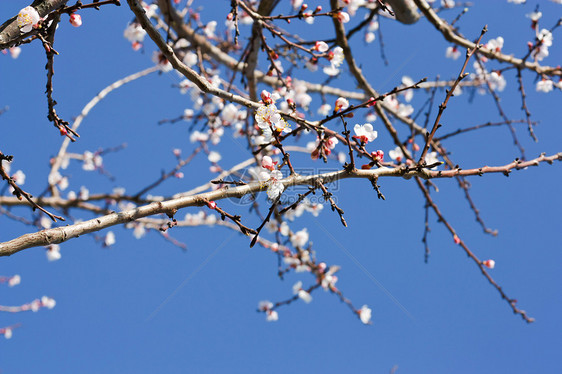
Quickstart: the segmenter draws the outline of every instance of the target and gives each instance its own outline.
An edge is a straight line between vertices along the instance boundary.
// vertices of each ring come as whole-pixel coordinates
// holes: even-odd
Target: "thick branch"
[[[216,201],[227,198],[240,198],[247,194],[253,194],[266,189],[266,185],[258,182],[232,188],[226,187],[213,191],[196,195],[181,197],[160,202],[156,202],[129,210],[110,214],[72,225],[44,230],[34,233],[26,234],[12,240],[0,244],[0,256],[8,256],[27,248],[52,244],[57,244],[82,235],[98,231],[113,226],[129,222],[145,217],[157,214],[167,214],[189,206],[202,206],[206,205],[205,201]],[[462,170],[430,171],[423,169],[412,170],[404,167],[390,168],[382,168],[370,170],[339,171],[307,176],[294,175],[280,181],[286,188],[297,185],[304,185],[317,186],[319,181],[327,183],[342,179],[353,178],[362,178],[370,180],[381,177],[402,177],[406,179],[416,176],[424,179],[474,175],[482,175],[488,173],[502,173],[507,175],[512,169],[519,170],[529,166],[535,166],[543,162],[551,163],[556,160],[562,161],[562,152],[548,157],[543,155],[533,160],[524,162],[516,161],[503,166]],[[47,198],[43,203],[49,202]]]

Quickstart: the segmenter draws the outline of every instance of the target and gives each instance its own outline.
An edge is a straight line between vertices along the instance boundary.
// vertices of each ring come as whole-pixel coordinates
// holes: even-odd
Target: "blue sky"
[[[279,321],[270,324],[256,310],[259,300],[281,301],[292,296],[292,285],[299,280],[310,286],[315,280],[306,274],[290,274],[282,282],[277,276],[277,258],[259,246],[250,249],[247,237],[222,227],[174,228],[169,233],[189,246],[185,253],[153,232],[139,240],[123,227],[113,227],[117,242],[107,250],[91,234],[62,244],[62,260],[48,263],[43,248],[28,249],[1,261],[0,275],[20,274],[23,282],[15,288],[0,287],[0,305],[20,305],[47,294],[58,302],[53,310],[0,315],[0,327],[21,323],[11,340],[0,339],[0,371],[7,373],[56,372],[100,373],[185,373],[388,372],[394,367],[397,373],[504,373],[559,372],[562,343],[560,248],[561,167],[555,163],[512,173],[470,178],[472,195],[487,224],[500,232],[496,238],[483,234],[455,181],[437,180],[436,202],[468,246],[482,259],[493,258],[497,263],[490,275],[537,321],[529,325],[516,316],[431,214],[430,261],[424,264],[422,238],[424,213],[422,195],[413,181],[389,178],[378,181],[387,200],[379,201],[367,180],[344,180],[334,192],[350,227],[344,228],[327,205],[317,219],[306,213],[291,224],[294,231],[307,227],[318,258],[340,266],[338,286],[357,308],[366,303],[373,311],[373,325],[365,326],[334,296],[319,289],[309,305],[300,301],[279,309]],[[134,193],[176,165],[171,149],[180,148],[186,156],[196,147],[189,141],[188,122],[158,125],[159,119],[179,117],[192,101],[173,87],[181,81],[174,72],[147,76],[113,92],[92,111],[79,130],[81,137],[69,150],[76,153],[127,144],[125,150],[104,155],[104,166],[116,179],[83,170],[77,161],[66,170],[72,191],[87,185],[91,194],[108,192],[119,186]],[[122,32],[133,16],[125,2],[121,7],[105,6],[100,12],[82,10],[83,27],[72,28],[65,17],[57,33],[54,86],[58,114],[72,119],[97,92],[118,79],[151,66],[153,44],[147,37],[144,52],[134,52]],[[36,195],[45,189],[49,158],[56,154],[62,139],[46,118],[44,51],[37,42],[24,46],[18,59],[0,55],[1,105],[10,109],[0,116],[2,152],[15,155],[12,170],[23,169],[28,176],[24,188]],[[382,18],[381,24],[389,66],[382,65],[377,41],[365,47],[360,38],[352,42],[365,74],[380,93],[400,84],[401,76],[454,78],[463,62],[444,58],[447,42],[424,20],[407,27]],[[459,23],[462,33],[472,39],[488,24],[487,40],[503,35],[505,53],[523,56],[533,35],[525,14],[534,10],[536,2],[518,6],[501,1],[477,1]],[[444,142],[452,158],[464,168],[506,164],[519,155],[505,126],[459,136]],[[525,71],[524,80],[540,143],[533,143],[522,124],[517,132],[529,157],[560,152],[560,90],[545,94],[535,93],[535,75]],[[500,119],[491,97],[462,95],[452,99],[443,117],[444,132]],[[200,156],[184,170],[186,178],[167,181],[153,193],[167,195],[190,189],[213,178],[207,160]],[[222,165],[227,168],[249,157],[244,144],[227,133],[217,148],[223,155]],[[508,72],[501,102],[511,118],[524,118],[514,72]],[[8,240],[35,229],[0,215],[0,241]],[[220,28],[229,10],[227,2],[206,2],[201,21],[217,20]],[[550,28],[561,15],[562,5],[541,1],[541,27]],[[242,215],[251,228],[261,223],[248,212],[248,206],[222,201],[218,204],[230,213]],[[324,28],[294,23],[294,30],[310,38],[332,36]],[[304,168],[338,168],[336,161],[326,165],[295,153],[294,163]],[[557,66],[562,60],[558,29],[546,65]],[[387,152],[394,147],[377,119],[379,135],[374,146]],[[6,19],[19,11],[17,2],[1,2],[0,13]],[[355,89],[351,78],[345,71],[337,84],[343,88]],[[428,96],[416,91],[412,104],[418,109]],[[321,83],[323,73],[300,75]],[[70,211],[75,218],[90,219],[92,214]],[[179,217],[199,211],[190,207],[178,213]],[[28,209],[18,208],[12,212],[29,217]],[[441,13],[450,21],[458,11]]]

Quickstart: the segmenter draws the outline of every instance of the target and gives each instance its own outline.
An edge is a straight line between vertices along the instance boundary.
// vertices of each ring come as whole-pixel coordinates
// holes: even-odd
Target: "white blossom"
[[[265,300],[266,301],[260,301],[258,305],[258,310],[263,311],[266,313],[266,319],[268,322],[277,321],[278,319],[278,314],[276,311],[272,310],[274,304],[269,301]]]
[[[327,104],[322,104],[318,109],[317,113],[320,115],[324,116],[328,116],[330,113],[332,108],[331,105]]]
[[[43,306],[49,309],[53,309],[55,306],[56,305],[56,301],[52,298],[45,296],[44,295],[41,299],[41,304],[42,302]]]
[[[267,194],[269,198],[269,199],[274,200],[278,198],[282,193],[284,190],[284,184],[278,181],[272,181],[269,185],[267,190]]]
[[[506,85],[506,81],[504,77],[495,71],[490,74],[489,79],[490,84],[492,88],[493,89],[501,92],[502,91],[504,90]]]
[[[152,60],[160,69],[163,72],[168,72],[170,71],[174,68],[161,51],[154,51],[153,53]]]
[[[309,234],[306,228],[303,229],[293,234],[290,239],[291,243],[294,247],[304,247],[308,242],[309,238]]]
[[[344,58],[343,48],[339,47],[334,48],[328,55],[330,59],[330,66],[323,69],[324,73],[330,76],[334,76],[338,74],[339,74],[339,66],[343,63],[345,56]]]
[[[19,185],[23,185],[25,182],[26,176],[24,172],[20,170],[18,170],[12,175],[12,179]]]
[[[484,46],[489,49],[493,52],[500,52],[503,47],[504,41],[503,37],[499,36],[498,38],[492,39],[485,44]]]
[[[146,17],[150,19],[151,18],[155,16],[158,9],[158,5],[154,4],[152,4],[148,5],[143,2],[142,1],[143,8],[144,8],[146,13]]]
[[[539,20],[542,16],[542,12],[538,11],[533,11],[533,12],[526,14],[526,17],[531,19],[531,20],[535,22]]]
[[[8,283],[9,287],[12,287],[17,285],[21,283],[21,276],[17,274],[13,276],[8,280]]]
[[[410,102],[412,100],[414,91],[412,90],[414,89],[410,89],[406,91],[404,91],[400,94],[403,95],[406,102]],[[402,87],[406,87],[414,85],[415,82],[408,76],[403,76],[402,79]]]
[[[371,316],[372,312],[370,308],[369,309],[367,305],[363,305],[361,309],[359,311],[359,316],[363,324],[369,324],[371,321]]]
[[[323,41],[316,41],[315,45],[312,49],[315,51],[317,51],[323,53],[328,51],[329,49],[329,48],[328,44]]]
[[[20,10],[17,17],[17,24],[23,34],[24,33],[30,32],[38,23],[41,19],[37,11],[32,6],[28,6]]]
[[[335,104],[335,108],[334,111],[337,112],[347,109],[349,106],[349,101],[346,99],[342,97],[340,97],[336,100]]]
[[[354,127],[354,131],[356,135],[356,137],[360,139],[363,143],[367,143],[372,141],[376,139],[379,133],[375,130],[373,130],[373,126],[369,123],[367,123],[363,125],[356,124]]]
[[[540,61],[549,56],[549,52],[548,48],[552,45],[553,41],[553,37],[551,32],[546,29],[541,29],[537,37],[537,39],[541,42],[538,48],[534,48],[531,54],[532,57],[538,61]]]
[[[216,163],[221,160],[222,156],[218,152],[214,151],[211,151],[208,156],[208,160],[213,163]]]
[[[295,294],[306,303],[310,303],[312,299],[312,296],[308,292],[303,289],[302,288],[302,281],[299,281],[293,285],[293,293]]]
[[[190,136],[190,142],[193,143],[198,141],[200,142],[204,142],[208,140],[209,138],[209,136],[207,134],[203,133],[200,132],[196,130],[195,132],[194,130]]]
[[[446,48],[446,57],[455,60],[459,58],[461,54],[461,53],[456,46],[450,46]]]
[[[271,126],[275,127],[281,121],[281,117],[277,110],[277,107],[273,104],[269,104],[271,105],[262,106],[258,108],[255,115],[255,119],[259,128],[263,129]]]
[[[268,310],[266,313],[266,320],[269,322],[273,322],[278,320],[278,315],[277,311],[272,310]]]
[[[288,222],[283,221],[279,227],[279,231],[281,235],[286,236],[288,236],[290,231],[290,229],[287,223]]]
[[[349,14],[346,12],[342,11],[337,14],[337,18],[340,22],[344,24],[349,22],[350,20],[350,14]]]
[[[52,244],[47,247],[46,255],[49,262],[50,261],[55,261],[60,259],[61,258],[60,247],[58,244]]]
[[[112,245],[116,242],[114,233],[111,231],[109,231],[106,235],[104,239],[104,245],[108,247]]]
[[[291,5],[294,10],[298,10],[302,5],[303,4],[303,0],[291,0]]]
[[[424,159],[426,165],[431,165],[436,163],[439,162],[438,157],[437,159],[438,153],[434,151],[435,152],[431,152],[427,153]],[[435,169],[437,166],[437,165],[433,167],[430,169]]]
[[[126,39],[132,43],[136,42],[141,43],[143,42],[146,35],[146,32],[139,23],[132,23],[127,26],[127,27],[124,32],[124,36]]]
[[[175,48],[187,48],[192,45],[191,44],[189,41],[184,38],[180,38],[175,44]]]
[[[53,221],[51,219],[44,215],[42,215],[39,221],[40,226],[44,228],[44,229],[48,229],[52,227],[52,225]]]
[[[145,236],[146,232],[144,225],[138,223],[134,226],[133,235],[136,239],[140,239]]]
[[[326,75],[331,76],[335,76],[339,74],[340,70],[336,67],[334,65],[330,65],[323,68],[323,71]]]
[[[389,151],[388,153],[389,157],[399,163],[404,159],[404,155],[400,147],[396,147],[395,149]]]
[[[14,47],[9,48],[9,50],[10,54],[13,59],[17,59],[19,56],[21,52],[21,48],[18,46]]]
[[[306,201],[306,198],[305,200],[305,204],[302,204],[305,206],[305,210],[310,213],[315,217],[318,217],[320,213],[323,209],[324,208],[323,204],[319,203],[315,203],[313,204],[309,202],[311,201]]]
[[[182,61],[183,63],[189,67],[191,67],[198,63],[198,58],[197,54],[191,51],[188,51],[185,55]]]
[[[333,288],[335,288],[335,283],[336,283],[338,279],[337,276],[334,275],[329,273],[326,273],[323,278],[321,284],[322,288],[327,291]]]
[[[12,168],[11,163],[6,160],[2,160],[0,163],[2,163],[2,167],[6,173],[6,174],[10,174],[10,169]]]
[[[217,24],[217,22],[213,20],[214,21],[210,21],[205,27],[203,31],[207,37],[207,38],[211,38],[215,36],[215,32]]]
[[[89,198],[89,191],[87,187],[81,185],[79,193],[79,198],[82,200],[88,200]]]
[[[538,81],[536,85],[536,91],[541,92],[547,93],[553,90],[553,81],[548,79],[543,79],[539,81]]]

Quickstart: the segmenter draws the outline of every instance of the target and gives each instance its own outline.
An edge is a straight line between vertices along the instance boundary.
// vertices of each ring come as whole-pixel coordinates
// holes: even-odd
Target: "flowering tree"
[[[525,11],[531,28],[513,43],[518,49],[504,49],[507,36],[488,36],[486,27],[460,30],[459,26],[470,14],[465,6],[451,1],[401,0],[334,0],[313,5],[294,0],[290,2],[234,0],[208,15],[197,1],[158,0],[153,2],[108,0],[72,4],[67,0],[42,0],[24,8],[0,27],[0,48],[15,59],[32,45],[41,45],[46,58],[46,111],[48,121],[63,139],[60,143],[52,139],[47,142],[51,155],[43,188],[28,188],[24,182],[47,165],[39,161],[37,169],[17,170],[19,151],[0,141],[0,173],[4,184],[0,198],[0,219],[20,222],[28,233],[1,230],[0,256],[10,256],[33,247],[44,247],[49,261],[59,260],[66,241],[88,234],[104,248],[118,245],[116,237],[128,234],[117,227],[122,224],[136,239],[158,234],[171,245],[186,249],[180,227],[215,226],[247,235],[247,245],[269,252],[278,260],[277,273],[281,280],[292,272],[308,274],[294,284],[286,299],[259,302],[258,308],[270,322],[279,319],[278,309],[299,300],[309,303],[317,291],[324,290],[345,303],[363,324],[371,324],[371,307],[348,299],[337,284],[339,268],[314,245],[307,226],[321,214],[327,221],[336,218],[347,227],[349,218],[337,192],[351,178],[364,180],[361,199],[385,201],[385,182],[392,177],[419,189],[420,209],[425,218],[420,224],[426,263],[429,257],[429,233],[435,217],[455,245],[470,259],[511,310],[527,322],[534,321],[491,275],[496,262],[483,250],[468,247],[472,233],[455,226],[451,218],[463,214],[475,217],[485,234],[498,234],[487,226],[470,191],[470,181],[477,177],[490,178],[489,174],[525,173],[525,169],[562,160],[562,153],[552,152],[531,156],[524,150],[527,139],[538,140],[537,121],[528,102],[528,95],[560,95],[562,70],[549,56],[560,19],[542,18],[541,10]],[[175,95],[188,95],[189,104],[182,114],[173,114],[165,107],[157,108],[161,116],[158,132],[183,123],[190,133],[183,149],[160,143],[157,148],[171,151],[176,165],[147,164],[145,175],[161,175],[134,192],[119,186],[120,176],[111,174],[111,152],[128,152],[121,144],[128,140],[112,137],[113,147],[76,151],[72,148],[87,141],[79,129],[93,109],[113,91],[155,73],[161,79],[176,74]],[[132,19],[123,35],[141,60],[149,52],[155,65],[127,76],[105,87],[74,117],[57,100],[55,65],[70,52],[58,49],[54,37],[72,32],[64,22],[79,28],[83,22],[98,22],[112,6],[126,7]],[[383,26],[397,27],[405,38],[413,38],[409,24],[430,23],[435,41],[444,45],[441,55],[426,55],[423,62],[434,76],[390,77],[393,88],[385,91],[375,73],[380,66],[395,64],[384,52],[400,46],[383,44]],[[467,118],[446,117],[452,106],[470,114],[480,96],[496,106],[496,116],[478,124]],[[438,185],[455,185],[466,203],[466,210],[450,212],[439,198]],[[486,130],[505,127],[514,149],[498,155]],[[54,300],[46,297],[23,306],[0,308],[11,312],[54,307]],[[428,66],[443,59],[456,68],[456,74],[439,78]],[[246,157],[228,147],[226,139],[233,139],[249,152]],[[503,103],[500,96],[511,86],[520,95]],[[90,181],[87,171],[113,182],[100,186]],[[19,275],[0,277],[0,283],[19,284]],[[196,162],[208,162],[203,184],[197,185],[202,173]],[[457,150],[472,149],[472,156],[456,158]],[[17,324],[0,329],[7,339]],[[479,145],[467,145],[462,137],[470,135]],[[356,209],[356,214],[372,221],[370,213]],[[322,25],[310,36],[305,30],[312,25]],[[361,52],[365,48],[379,55],[375,59]],[[111,64],[119,64],[119,52],[114,52]],[[189,182],[165,188],[175,179]]]

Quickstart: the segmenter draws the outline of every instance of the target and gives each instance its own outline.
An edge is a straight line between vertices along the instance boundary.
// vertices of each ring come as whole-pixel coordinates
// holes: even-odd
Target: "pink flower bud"
[[[214,210],[217,207],[215,202],[213,201],[209,201],[207,204],[207,205],[209,208]]]
[[[344,110],[348,108],[349,106],[349,101],[342,97],[340,97],[336,100],[335,105],[335,112],[339,112],[340,110]]]
[[[380,162],[383,162],[384,156],[384,152],[381,150],[377,150],[376,152],[372,152],[371,155],[374,159]]]
[[[456,244],[460,244],[461,242],[460,238],[455,234],[453,238],[453,239],[455,243]]]
[[[277,161],[274,162],[271,157],[267,156],[265,156],[262,158],[261,165],[262,167],[268,170],[272,171],[275,169],[277,162]]]
[[[488,268],[491,269],[493,269],[495,266],[495,261],[491,259],[488,260],[484,261],[481,263]]]
[[[264,90],[263,90],[260,95],[262,100],[264,104],[268,105],[273,103],[273,101],[271,97],[271,95],[268,91]]]
[[[79,14],[73,13],[70,16],[70,20],[69,20],[72,26],[76,27],[80,27],[82,24],[81,16]]]
[[[285,80],[287,87],[290,88],[292,87],[292,80],[291,76],[287,76]]]

